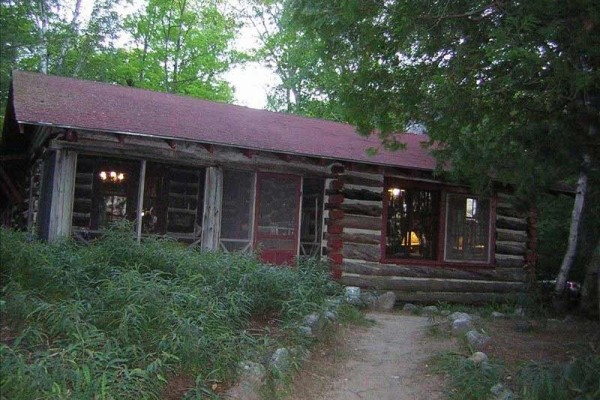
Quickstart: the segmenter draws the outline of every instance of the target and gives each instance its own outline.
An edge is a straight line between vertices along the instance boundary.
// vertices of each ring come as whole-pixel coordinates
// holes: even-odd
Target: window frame
[[[444,263],[451,264],[462,263],[472,265],[493,265],[492,261],[493,257],[492,250],[495,246],[495,239],[493,233],[495,230],[494,218],[491,217],[495,216],[495,208],[493,198],[477,195],[467,192],[447,191],[444,196],[444,235],[443,256],[442,260]],[[487,261],[473,260],[451,260],[447,259],[447,251],[446,240],[448,236],[448,220],[450,209],[449,196],[460,196],[466,199],[468,197],[477,199],[478,202],[485,201],[489,201],[488,230],[488,238],[487,242],[488,246],[487,253]]]
[[[382,224],[380,246],[380,262],[384,264],[417,265],[440,267],[456,267],[460,268],[481,267],[495,267],[495,259],[494,255],[495,243],[496,200],[495,196],[486,197],[475,195],[463,187],[446,185],[439,183],[414,180],[391,177],[385,177],[382,210]],[[389,189],[400,184],[407,188],[434,191],[439,191],[438,227],[436,255],[435,259],[403,258],[396,258],[388,257],[386,253],[389,198]],[[446,260],[446,239],[448,199],[448,195],[456,195],[471,196],[480,199],[488,199],[489,203],[489,240],[488,261]]]

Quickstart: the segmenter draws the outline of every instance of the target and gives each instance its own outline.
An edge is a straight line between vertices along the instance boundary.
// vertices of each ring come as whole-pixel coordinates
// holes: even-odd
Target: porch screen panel
[[[204,190],[204,178],[205,174],[204,169],[187,169],[170,167],[168,171],[168,193],[167,200],[168,204],[167,213],[167,234],[178,239],[196,241],[201,235],[202,215],[202,209]]]
[[[252,219],[253,209],[254,187],[255,174],[253,172],[229,170],[223,170],[223,188],[222,207],[221,230],[220,246],[222,250],[226,252],[237,251],[251,251],[251,245]]]
[[[322,216],[324,188],[324,180],[316,178],[304,178],[302,192],[302,210],[300,232],[300,255],[305,256],[315,257],[320,255],[322,231]]]
[[[107,228],[113,223],[124,220],[134,221],[136,216],[137,198],[137,193],[139,182],[139,162],[116,159],[80,155],[78,159],[75,186],[72,224],[76,231],[97,231]]]
[[[406,187],[391,187],[388,192],[386,251],[386,258],[397,259],[411,258],[418,259],[437,259],[437,248],[439,220],[439,192]]]
[[[449,194],[447,204],[446,238],[445,249],[445,257],[447,261],[462,261],[485,262],[489,262],[489,255],[490,237],[489,233],[490,227],[490,203],[489,199],[483,199],[478,197],[454,194]]]
[[[301,178],[297,176],[291,176],[271,174],[261,174],[258,179],[257,196],[257,214],[255,243],[257,248],[261,253],[261,259],[266,262],[277,264],[291,263],[297,254],[298,238],[298,220],[300,197],[300,184]]]

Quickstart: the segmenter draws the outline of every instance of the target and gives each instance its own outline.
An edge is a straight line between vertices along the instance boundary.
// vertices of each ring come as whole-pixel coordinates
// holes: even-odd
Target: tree
[[[426,126],[440,165],[452,165],[452,176],[469,181],[479,190],[490,190],[493,181],[511,184],[521,198],[533,205],[537,195],[554,183],[579,176],[577,204],[587,205],[583,199],[589,172],[597,170],[600,153],[598,132],[600,100],[600,3],[593,0],[560,1],[555,0],[507,1],[501,0],[415,1],[403,0],[341,1],[290,0],[286,3],[293,28],[318,43],[319,61],[336,73],[336,93],[346,118],[365,135],[377,128],[385,145],[396,149],[403,136],[395,134],[416,121]],[[556,292],[560,292],[572,261],[579,225],[574,223],[571,230],[571,244],[557,280]],[[576,210],[573,220],[578,222],[580,211]]]
[[[136,86],[222,101],[231,101],[233,96],[232,88],[222,79],[221,74],[226,71],[234,60],[234,55],[229,46],[234,37],[236,27],[232,18],[219,10],[217,1],[187,0],[149,0],[145,8],[126,21],[127,30],[133,37],[137,46],[127,54],[127,61],[132,67],[127,76]]]
[[[114,51],[113,44],[120,30],[119,17],[114,8],[121,0],[96,0],[88,16],[82,13],[82,0],[9,0],[0,3],[0,23],[2,27],[0,62],[0,107],[5,108],[12,69],[34,70],[55,75],[90,77],[95,76],[107,66],[89,62],[96,56]]]
[[[311,37],[304,35],[302,31],[297,31],[288,21],[289,15],[283,1],[271,0],[247,0],[241,13],[246,23],[256,32],[260,46],[251,59],[260,62],[272,70],[279,77],[281,82],[272,89],[268,96],[268,108],[275,111],[292,113],[315,117],[337,120],[342,119],[336,108],[335,94],[327,91],[335,86],[325,84],[334,72],[324,67],[320,60],[318,45]]]

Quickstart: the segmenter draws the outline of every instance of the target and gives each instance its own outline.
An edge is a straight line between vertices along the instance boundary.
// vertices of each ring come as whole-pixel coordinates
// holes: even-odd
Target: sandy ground
[[[444,390],[442,378],[428,372],[427,362],[435,355],[445,350],[455,349],[456,344],[440,338],[428,338],[429,319],[425,317],[403,315],[399,313],[369,313],[365,317],[375,321],[375,325],[368,328],[350,328],[342,331],[342,337],[335,341],[333,348],[324,347],[305,365],[304,370],[296,379],[290,400],[315,400],[319,399],[336,400],[401,400],[440,399]]]

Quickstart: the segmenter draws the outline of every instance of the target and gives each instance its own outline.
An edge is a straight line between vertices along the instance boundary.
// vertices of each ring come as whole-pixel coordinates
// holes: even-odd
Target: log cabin
[[[509,189],[500,189],[488,198],[470,192],[468,187],[442,181],[434,173],[436,161],[421,144],[429,139],[425,135],[401,134],[406,149],[392,152],[382,149],[372,156],[365,150],[381,146],[377,136],[362,137],[350,125],[110,84],[14,70],[2,133],[0,179],[4,223],[16,224],[51,242],[67,236],[89,242],[115,221],[132,220],[138,241],[151,234],[169,237],[207,251],[254,252],[266,263],[291,265],[298,257],[320,257],[328,260],[332,276],[345,284],[381,291],[395,291],[398,301],[431,302],[438,301],[476,303],[513,300],[522,291],[535,263],[535,213],[518,211],[512,204]]]

